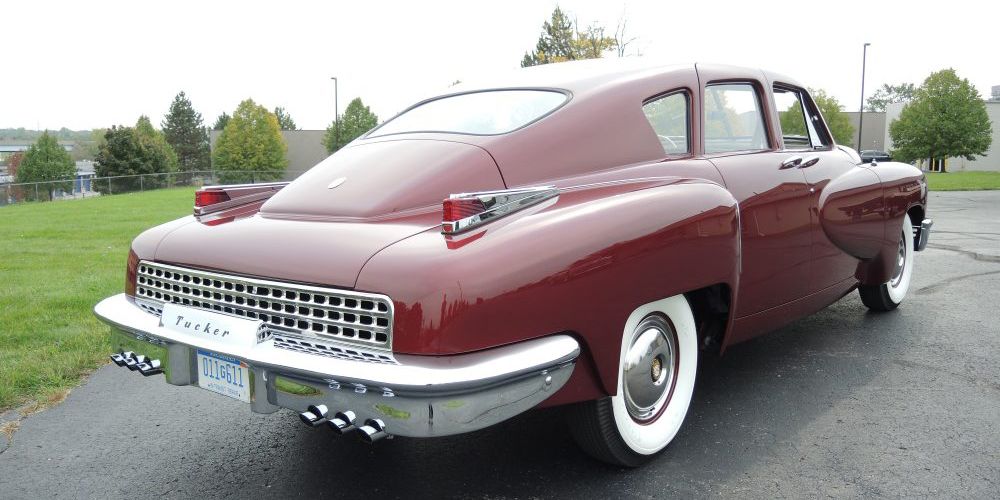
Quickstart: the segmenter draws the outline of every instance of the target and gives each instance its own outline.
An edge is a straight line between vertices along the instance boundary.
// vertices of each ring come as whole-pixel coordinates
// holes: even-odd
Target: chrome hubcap
[[[908,236],[906,231],[904,229],[899,243],[896,261],[892,280],[890,282],[891,286],[895,287],[898,286],[902,278],[905,265],[906,249],[905,240]]]
[[[631,344],[626,354],[623,370],[623,391],[627,410],[632,417],[639,421],[647,421],[656,418],[669,398],[673,385],[677,350],[675,334],[669,324],[662,318],[654,316],[643,321],[635,330]]]

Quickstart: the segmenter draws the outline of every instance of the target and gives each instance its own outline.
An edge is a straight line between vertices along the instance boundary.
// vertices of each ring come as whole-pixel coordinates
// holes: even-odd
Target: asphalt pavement
[[[351,437],[338,438],[326,429],[306,429],[291,411],[255,416],[244,404],[192,387],[176,387],[112,366],[98,370],[57,407],[26,417],[0,458],[0,498],[190,498],[413,498],[417,497],[510,498],[654,498],[670,497],[783,498],[913,496],[980,498],[1000,498],[1000,192],[932,193],[928,214],[936,220],[930,248],[919,254],[908,299],[895,313],[871,314],[853,293],[823,311],[763,337],[735,347],[699,382],[685,426],[667,451],[639,470],[618,469],[593,461],[576,448],[556,409],[531,412],[489,429],[465,435],[428,440],[397,438],[368,446]]]

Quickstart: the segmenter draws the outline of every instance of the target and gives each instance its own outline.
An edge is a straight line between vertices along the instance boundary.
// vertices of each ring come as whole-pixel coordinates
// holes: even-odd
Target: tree
[[[954,70],[949,68],[931,74],[915,92],[913,100],[904,107],[898,119],[890,124],[889,131],[894,147],[893,156],[907,162],[922,159],[936,160],[951,157],[963,157],[971,161],[975,155],[983,155],[989,149],[992,139],[992,129],[985,105],[980,95],[967,79],[961,79]]]
[[[222,131],[228,123],[231,117],[225,111],[218,116],[216,121],[213,126],[212,129],[216,131]]]
[[[355,98],[348,105],[340,119],[339,128],[336,120],[327,128],[323,140],[324,145],[330,153],[335,152],[358,137],[375,127],[378,123],[378,116],[372,112],[368,106],[364,105],[360,98]]]
[[[618,43],[615,37],[605,36],[605,28],[597,24],[591,25],[581,32],[574,21],[557,6],[554,10],[549,21],[543,23],[542,30],[534,51],[525,53],[521,63],[521,67],[526,67],[563,61],[598,58],[602,57],[605,51],[616,48]]]
[[[49,183],[39,188],[46,190],[50,200],[54,191],[58,189],[67,190],[71,188],[72,180],[75,176],[75,164],[70,155],[58,142],[55,136],[51,135],[46,131],[26,151],[16,170],[16,183],[56,181],[61,179],[69,182]]]
[[[171,164],[176,162],[176,158],[169,146],[161,136],[157,140],[155,131],[146,117],[140,117],[136,127],[114,126],[106,132],[95,162],[95,172],[98,177],[127,176],[114,179],[108,184],[101,182],[95,184],[96,189],[104,193],[129,191],[166,185],[165,175],[145,175],[149,174],[164,174],[170,171]]]
[[[16,179],[17,171],[21,162],[24,156],[24,152],[18,151],[13,153],[8,159],[8,163],[7,167],[8,171],[8,174],[12,176]]]
[[[825,120],[836,143],[841,144],[851,144],[854,138],[854,130],[846,114],[842,110],[843,106],[834,97],[830,96],[822,89],[809,89],[809,93]],[[807,137],[801,104],[797,100],[789,108],[779,113],[780,124],[783,135],[796,135]]]
[[[135,131],[139,139],[145,147],[152,151],[154,156],[158,158],[164,158],[166,166],[165,172],[174,172],[178,170],[178,158],[176,153],[167,141],[164,134],[153,127],[148,117],[143,115],[137,120]]]
[[[250,99],[241,102],[218,138],[213,155],[213,163],[220,182],[225,183],[250,182],[256,180],[277,180],[282,177],[288,163],[286,158],[287,146],[281,134],[277,117]]]
[[[823,89],[809,89],[809,93],[825,120],[836,143],[848,145],[853,144],[854,138],[854,130],[846,113],[843,112],[843,107],[835,97],[828,95]]]
[[[208,133],[204,126],[201,114],[196,112],[186,94],[182,91],[175,96],[168,113],[161,124],[166,142],[171,146],[177,157],[178,170],[183,172],[202,171],[210,169],[210,153]]]
[[[298,130],[298,129],[294,121],[284,108],[280,107],[275,107],[274,114],[277,119],[281,130]]]
[[[888,104],[899,102],[908,102],[912,100],[916,89],[912,83],[904,83],[897,85],[885,84],[866,100],[865,110],[869,112],[885,112]]]

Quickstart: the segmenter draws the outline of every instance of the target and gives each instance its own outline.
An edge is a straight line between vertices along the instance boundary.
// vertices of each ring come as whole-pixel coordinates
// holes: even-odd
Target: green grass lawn
[[[178,188],[139,193],[97,197],[89,199],[24,204],[0,207],[0,411],[31,401],[53,397],[78,383],[81,376],[106,362],[109,352],[109,329],[93,317],[92,306],[102,298],[123,291],[127,256],[130,241],[144,229],[191,213],[194,188]]]
[[[1000,189],[1000,172],[984,172],[978,171],[968,172],[931,173],[927,173],[928,186],[931,191],[986,190],[996,190]]]

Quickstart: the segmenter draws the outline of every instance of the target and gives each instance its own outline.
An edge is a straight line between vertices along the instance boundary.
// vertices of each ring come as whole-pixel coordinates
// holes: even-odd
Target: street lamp
[[[864,97],[865,72],[866,66],[866,59],[867,47],[871,44],[866,42],[863,47],[863,61],[862,68],[861,91],[861,103],[859,110],[858,145],[858,151],[860,152],[862,148],[862,139],[863,119]]]
[[[334,81],[335,87],[335,144],[339,149],[339,118],[338,95],[338,82],[337,77],[330,77]]]

